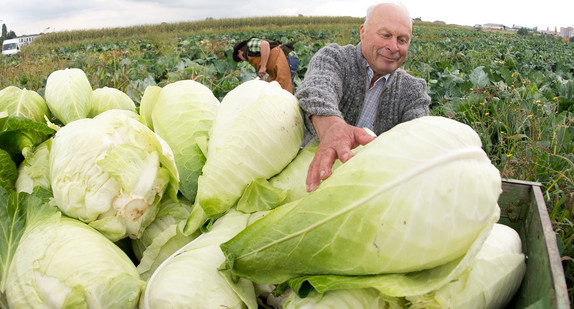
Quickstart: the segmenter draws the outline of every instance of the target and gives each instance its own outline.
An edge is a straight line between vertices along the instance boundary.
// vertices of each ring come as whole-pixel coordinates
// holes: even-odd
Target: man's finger
[[[335,155],[336,154],[334,150],[330,148],[323,148],[319,147],[316,152],[314,157],[309,167],[306,181],[307,187],[308,192],[314,191],[319,185],[321,181],[327,179],[331,174],[331,169],[334,162],[336,158]]]
[[[346,145],[339,145],[342,147],[338,147],[337,152],[338,157],[340,161],[344,163],[350,159],[353,155],[353,153],[349,147],[346,147]]]
[[[315,190],[318,186],[320,182],[320,174],[318,166],[319,165],[315,163],[315,158],[314,158],[309,167],[306,182],[306,188],[307,192],[311,192]]]
[[[354,146],[362,145],[366,145],[377,137],[372,131],[367,131],[363,129],[360,129],[354,132],[355,140],[355,141],[359,144]]]

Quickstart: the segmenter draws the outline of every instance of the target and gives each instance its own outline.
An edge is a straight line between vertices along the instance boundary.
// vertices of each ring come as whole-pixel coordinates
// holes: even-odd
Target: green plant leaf
[[[475,68],[470,75],[470,79],[474,88],[481,88],[487,86],[490,82],[488,75],[484,72],[484,67],[482,66],[478,66],[480,67]]]
[[[14,190],[15,182],[18,176],[18,172],[16,164],[12,159],[9,153],[1,149],[0,150],[0,187],[1,187],[7,190]]]

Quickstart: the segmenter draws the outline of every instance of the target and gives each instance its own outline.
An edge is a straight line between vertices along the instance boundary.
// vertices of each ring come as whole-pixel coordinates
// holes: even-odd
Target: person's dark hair
[[[245,41],[241,41],[235,44],[234,47],[232,56],[234,61],[237,62],[241,62],[242,60],[239,56],[238,52],[246,47],[247,41],[248,40],[243,40]],[[244,53],[245,55],[245,50]]]

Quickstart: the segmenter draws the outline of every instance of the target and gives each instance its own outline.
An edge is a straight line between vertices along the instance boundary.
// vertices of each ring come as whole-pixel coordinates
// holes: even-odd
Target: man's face
[[[377,76],[378,75],[383,76],[393,72],[401,66],[405,62],[412,34],[412,23],[406,12],[400,8],[393,5],[386,4],[376,7],[372,12],[366,24],[361,25],[360,33],[362,53]]]

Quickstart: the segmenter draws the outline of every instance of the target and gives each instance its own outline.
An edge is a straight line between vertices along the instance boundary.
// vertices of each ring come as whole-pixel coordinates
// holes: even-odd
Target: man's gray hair
[[[404,10],[407,16],[408,16],[412,24],[412,18],[410,18],[410,14],[408,9],[407,8],[402,2],[397,0],[398,1],[387,1],[381,2],[377,4],[371,5],[367,10],[367,12],[364,23],[365,27],[371,14],[376,7],[380,5],[387,4],[391,4],[396,6]]]

